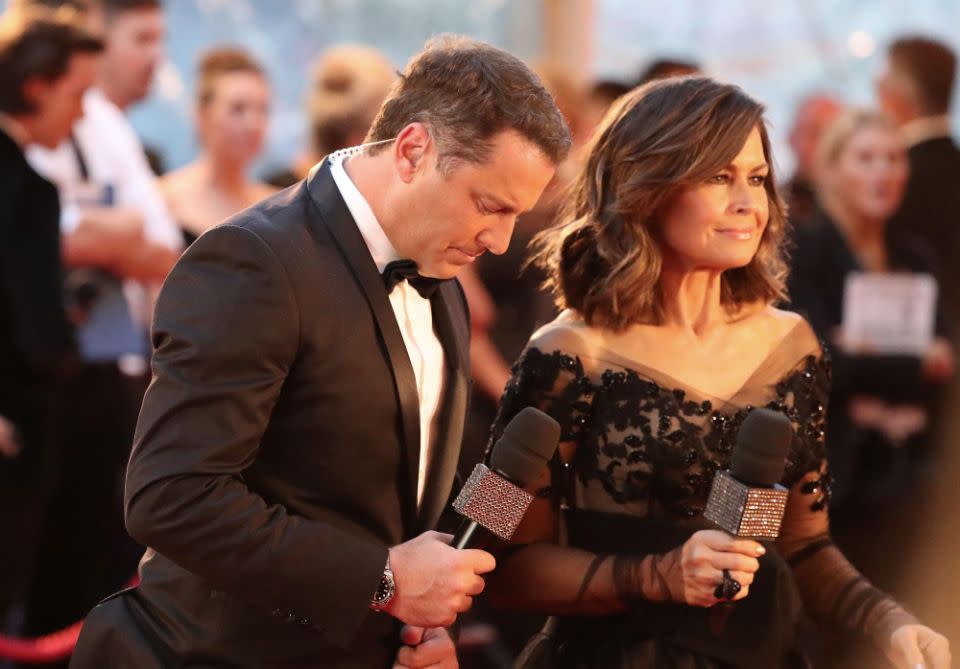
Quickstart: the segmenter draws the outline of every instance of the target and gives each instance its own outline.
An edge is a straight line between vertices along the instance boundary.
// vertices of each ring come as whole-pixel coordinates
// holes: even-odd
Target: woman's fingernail
[[[756,551],[758,555],[762,555],[765,554],[766,550],[762,545],[758,545]]]

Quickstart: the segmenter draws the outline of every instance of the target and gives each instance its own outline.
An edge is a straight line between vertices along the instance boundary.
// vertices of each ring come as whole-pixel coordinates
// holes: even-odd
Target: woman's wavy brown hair
[[[763,301],[770,303],[784,298],[787,266],[783,244],[786,228],[786,207],[776,189],[770,145],[763,118],[764,107],[737,87],[701,77],[683,77],[655,81],[632,91],[615,103],[595,133],[584,167],[572,185],[558,225],[539,234],[533,241],[531,262],[547,272],[545,287],[552,291],[559,307],[576,309],[589,325],[619,330],[636,323],[659,323],[662,318],[662,299],[659,288],[662,254],[656,231],[658,213],[684,188],[697,185],[728,166],[739,153],[753,128],[759,129],[770,173],[765,185],[769,201],[769,220],[756,254],[748,265],[723,272],[721,302],[732,311],[744,303]]]

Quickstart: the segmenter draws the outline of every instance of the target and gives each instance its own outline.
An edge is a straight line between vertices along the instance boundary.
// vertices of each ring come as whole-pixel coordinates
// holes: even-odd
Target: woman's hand
[[[955,360],[952,347],[948,341],[941,337],[936,337],[922,358],[922,368],[924,377],[933,382],[943,382],[948,380],[953,376],[955,365]]]
[[[730,601],[740,600],[746,597],[759,567],[758,557],[765,553],[765,549],[756,541],[734,538],[719,530],[701,530],[692,535],[682,547],[680,563],[683,583],[682,587],[684,600],[688,605],[708,607],[727,600],[717,598],[715,594],[717,588],[723,581],[723,571],[728,570],[731,578],[737,581],[741,587],[739,591]]]
[[[0,415],[0,456],[12,458],[18,455],[21,449],[21,445],[17,437],[15,426],[9,421]]]
[[[946,638],[928,627],[917,624],[907,624],[899,627],[891,634],[889,646],[886,650],[887,656],[897,669],[950,669],[951,663],[951,656],[949,644]]]

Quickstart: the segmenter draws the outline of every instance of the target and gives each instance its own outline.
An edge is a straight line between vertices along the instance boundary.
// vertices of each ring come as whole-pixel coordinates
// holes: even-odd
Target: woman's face
[[[722,271],[747,265],[755,255],[769,218],[769,200],[765,185],[768,178],[769,170],[759,130],[755,128],[750,134],[736,157],[725,167],[701,183],[686,188],[670,201],[660,217],[660,230],[665,264],[672,264],[686,271],[703,269]]]
[[[252,161],[261,151],[267,131],[271,93],[268,84],[260,75],[250,72],[234,72],[221,75],[214,85],[212,98],[199,110],[198,123],[201,140],[206,150],[212,155],[246,164]]]
[[[876,125],[861,127],[849,138],[834,162],[825,171],[826,187],[832,189],[835,195],[848,211],[859,217],[883,222],[897,210],[902,198],[908,173],[907,153],[902,141],[892,128]]]

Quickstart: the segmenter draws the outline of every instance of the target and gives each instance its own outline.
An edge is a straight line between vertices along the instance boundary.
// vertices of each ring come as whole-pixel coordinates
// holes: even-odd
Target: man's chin
[[[444,262],[437,264],[432,264],[428,266],[420,266],[418,271],[421,276],[445,280],[455,278],[464,268],[469,263],[459,264],[448,262]]]

